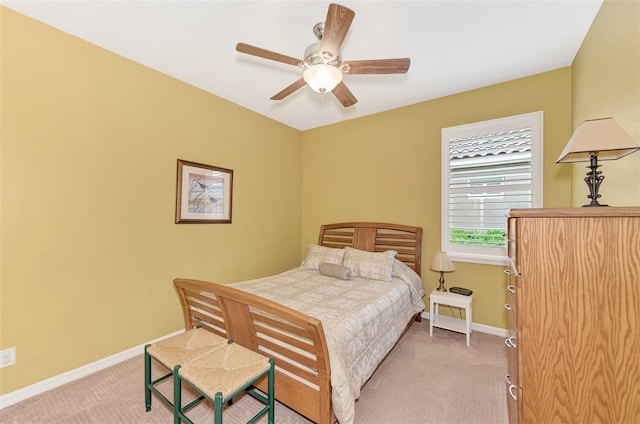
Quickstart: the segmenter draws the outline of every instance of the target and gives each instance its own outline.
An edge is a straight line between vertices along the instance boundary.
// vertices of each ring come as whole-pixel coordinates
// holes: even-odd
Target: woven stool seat
[[[176,336],[163,340],[152,345],[147,348],[147,352],[155,359],[163,364],[167,368],[172,369],[177,365],[183,365],[213,350],[227,345],[227,339],[221,337],[201,328],[197,328],[185,332]]]
[[[212,398],[219,392],[225,397],[251,382],[269,370],[270,366],[269,359],[257,353],[233,343],[228,345],[225,349],[218,349],[205,354],[181,367],[179,371],[180,377],[187,380],[193,385]]]
[[[267,412],[269,424],[274,424],[274,360],[230,341],[224,347],[215,349],[181,366],[176,366],[174,370],[175,387],[174,412],[177,423],[181,420],[187,423],[192,423],[183,413],[202,399],[198,399],[183,407],[180,401],[181,383],[185,382],[214,404],[215,424],[221,424],[223,404],[229,402],[236,396],[244,391],[264,403],[265,407],[254,416],[248,423],[253,423]],[[268,388],[266,396],[251,387],[266,375],[268,379]]]
[[[178,335],[165,339],[151,345],[145,346],[145,403],[147,412],[151,410],[152,398],[152,393],[157,395],[160,400],[170,407],[175,409],[173,401],[169,399],[156,388],[156,385],[173,376],[173,371],[176,366],[183,365],[213,350],[227,346],[227,339],[214,334],[204,329],[199,328],[195,328]],[[167,374],[153,380],[151,373],[151,360],[154,359],[168,370]]]

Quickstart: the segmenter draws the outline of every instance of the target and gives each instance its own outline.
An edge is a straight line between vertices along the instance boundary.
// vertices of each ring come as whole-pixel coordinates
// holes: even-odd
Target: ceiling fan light
[[[319,65],[314,65],[304,70],[303,77],[306,83],[315,91],[319,93],[331,92],[342,80],[342,72],[337,68],[333,66],[324,64],[317,64]]]

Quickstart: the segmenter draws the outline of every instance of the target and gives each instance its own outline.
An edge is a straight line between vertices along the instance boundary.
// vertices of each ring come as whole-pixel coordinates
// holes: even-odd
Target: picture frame
[[[184,160],[178,159],[177,164],[176,207],[175,224],[187,223],[232,223],[232,215],[233,170]]]

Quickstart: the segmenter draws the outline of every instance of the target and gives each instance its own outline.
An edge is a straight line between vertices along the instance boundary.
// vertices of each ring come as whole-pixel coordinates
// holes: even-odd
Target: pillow
[[[320,274],[338,279],[345,280],[349,280],[351,276],[351,269],[345,266],[331,263],[322,263],[319,267]]]
[[[329,263],[341,265],[342,264],[345,253],[344,249],[331,248],[313,244],[309,244],[308,249],[307,256],[300,266],[304,269],[319,269],[320,263]]]
[[[390,250],[383,252],[368,252],[348,247],[345,247],[345,253],[343,265],[351,269],[353,276],[390,282],[392,278],[393,261],[397,253],[396,251]]]

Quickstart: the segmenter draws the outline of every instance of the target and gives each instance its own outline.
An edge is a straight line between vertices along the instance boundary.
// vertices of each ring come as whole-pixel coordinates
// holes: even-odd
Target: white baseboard
[[[505,337],[505,338],[509,336],[508,330],[506,329],[495,327],[477,323],[472,322],[471,327],[472,331],[476,331],[497,336],[501,337]],[[430,315],[429,312],[424,311],[421,315],[424,319],[429,319]]]
[[[184,330],[180,330],[175,332],[110,356],[70,371],[58,375],[4,395],[0,396],[0,409],[4,408],[44,392],[55,388],[121,362],[134,357],[143,353],[145,345],[154,343],[167,338],[184,332]]]

